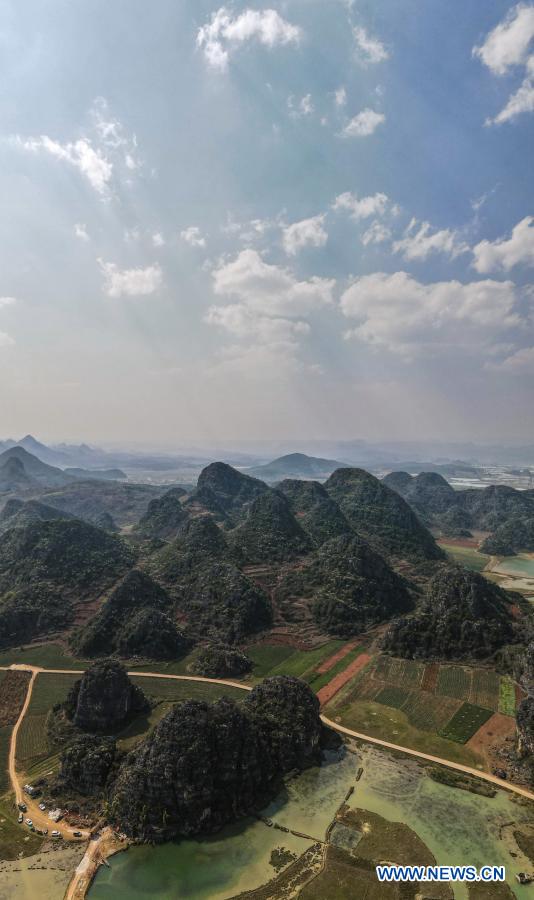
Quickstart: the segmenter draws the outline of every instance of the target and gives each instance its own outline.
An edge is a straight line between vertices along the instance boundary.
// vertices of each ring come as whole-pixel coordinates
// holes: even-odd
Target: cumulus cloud
[[[353,28],[353,33],[355,41],[357,57],[364,65],[376,64],[389,58],[389,53],[382,42],[368,34],[365,28],[358,26]]]
[[[487,36],[483,44],[473,48],[473,55],[479,58],[490,70],[494,75],[503,76],[515,67],[524,67],[524,78],[519,88],[510,97],[504,108],[494,117],[489,117],[486,121],[486,125],[497,125],[511,121],[521,114],[534,111],[534,56],[530,55],[530,47],[534,38],[534,4],[520,3],[510,10],[505,20],[497,25]]]
[[[325,215],[321,214],[292,224],[285,227],[283,231],[283,242],[285,251],[289,255],[296,255],[300,249],[310,246],[315,247],[320,247],[325,245],[328,239],[328,234],[324,226]]]
[[[351,119],[345,126],[342,131],[342,136],[349,137],[363,137],[372,135],[380,125],[385,122],[385,115],[377,112],[367,107]]]
[[[534,36],[534,5],[521,3],[510,10],[505,20],[497,25],[487,36],[483,44],[473,48],[473,55],[477,57],[496,75],[504,75],[510,67],[519,65],[526,62],[530,44]]]
[[[345,192],[337,196],[332,207],[335,210],[344,210],[348,211],[352,219],[357,221],[363,219],[373,216],[382,215],[386,212],[389,202],[389,198],[385,193],[379,192],[369,196],[360,198],[354,193],[350,192]]]
[[[391,230],[381,222],[375,219],[364,233],[361,238],[362,243],[366,246],[370,244],[379,244],[391,239]]]
[[[407,260],[425,260],[431,253],[443,253],[453,258],[469,250],[468,245],[459,238],[458,231],[447,229],[433,231],[429,222],[419,222],[413,218],[405,231],[403,238],[393,243],[393,252],[401,254]]]
[[[14,339],[8,334],[6,332],[0,331],[0,347],[9,346],[15,343]],[[9,296],[0,296],[0,309],[14,304],[16,303],[16,298]]]
[[[496,343],[502,344],[502,331],[520,328],[525,324],[518,310],[516,289],[513,283],[487,280],[463,284],[457,281],[452,281],[423,284],[405,272],[400,271],[393,274],[376,273],[358,278],[342,295],[341,308],[345,317],[356,320],[356,326],[346,334],[378,348],[382,347],[407,358],[430,352],[435,353],[440,347],[447,352],[467,349],[471,352],[483,352]]]
[[[74,227],[74,232],[76,237],[85,242],[88,242],[90,239],[85,224],[80,223],[76,223]]]
[[[160,232],[157,232],[152,235],[152,243],[154,247],[159,248],[165,245],[165,240],[163,236]]]
[[[116,264],[99,259],[98,261],[104,278],[104,290],[107,295],[114,298],[125,296],[145,296],[153,293],[162,285],[162,272],[158,263],[144,268],[134,268],[121,270]]]
[[[190,226],[180,232],[180,237],[192,247],[200,247],[202,248],[206,246],[206,240],[197,226]]]
[[[16,303],[16,298],[11,296],[1,296],[0,299],[0,308],[7,306],[12,305]]]
[[[264,315],[276,316],[301,315],[312,310],[332,303],[332,292],[335,284],[334,280],[315,277],[299,282],[289,269],[266,263],[258,252],[249,248],[240,252],[232,262],[225,263],[213,271],[214,289],[216,294],[235,297],[249,309]]]
[[[276,11],[272,9],[256,10],[248,9],[236,16],[224,6],[212,14],[211,21],[200,28],[197,34],[197,46],[202,49],[206,60],[210,67],[224,72],[228,67],[230,56],[234,49],[245,42],[256,41],[270,49],[278,45],[297,44],[301,36],[300,28],[288,22]]]
[[[233,299],[229,304],[214,304],[206,311],[205,320],[209,325],[218,327],[247,345],[234,345],[225,349],[217,366],[247,370],[250,365],[255,372],[261,359],[267,372],[271,366],[273,375],[299,366],[298,357],[301,339],[310,332],[310,324],[302,317],[333,302],[332,293],[336,281],[318,278],[299,281],[289,269],[266,263],[257,251],[248,249],[240,252],[234,260],[221,263],[212,273],[215,294]]]
[[[479,273],[484,274],[501,269],[507,271],[516,265],[521,263],[530,266],[534,266],[534,220],[533,216],[527,216],[514,227],[510,238],[497,240],[493,242],[484,239],[473,248],[474,259],[473,266]]]

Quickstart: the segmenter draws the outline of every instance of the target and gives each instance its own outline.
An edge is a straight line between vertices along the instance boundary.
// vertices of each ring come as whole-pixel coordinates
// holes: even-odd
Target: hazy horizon
[[[518,444],[534,442],[534,357],[533,288],[534,241],[531,149],[534,144],[534,6],[530,3],[454,4],[337,0],[239,1],[225,7],[213,0],[88,2],[6,1],[2,28],[0,276],[0,428],[4,439],[31,433],[45,442],[84,441],[98,445],[213,446],[231,443],[364,440]]]

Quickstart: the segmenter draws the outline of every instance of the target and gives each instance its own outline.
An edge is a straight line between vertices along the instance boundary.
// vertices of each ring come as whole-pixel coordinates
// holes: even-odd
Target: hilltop
[[[267,482],[276,482],[286,478],[303,479],[326,479],[337,469],[349,466],[334,460],[309,456],[303,453],[291,453],[278,458],[267,464],[248,469],[246,473]]]

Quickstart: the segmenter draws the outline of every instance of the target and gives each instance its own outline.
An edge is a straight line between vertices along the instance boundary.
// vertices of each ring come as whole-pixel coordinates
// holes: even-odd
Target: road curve
[[[485,781],[497,787],[534,801],[534,793],[525,788],[477,769],[377,738],[351,729],[337,723],[321,714],[321,719],[324,724],[341,734],[377,746],[404,754],[430,763],[444,766],[451,769]],[[16,751],[16,740],[20,724],[28,707],[35,678],[40,672],[51,674],[82,674],[81,670],[48,669],[21,664],[13,664],[10,668],[22,669],[33,673],[24,706],[13,730],[10,749],[10,776],[15,791],[20,790],[17,780],[14,762]],[[252,686],[228,680],[188,675],[176,675],[153,672],[138,672],[134,670],[127,673],[135,678],[157,678],[218,684],[248,691],[252,690]]]

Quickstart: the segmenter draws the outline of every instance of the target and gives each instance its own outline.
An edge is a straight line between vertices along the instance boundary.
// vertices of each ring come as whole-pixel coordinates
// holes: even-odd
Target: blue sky
[[[534,6],[528,3],[422,0],[299,0],[221,4],[205,0],[4,2],[0,3],[0,402],[3,436],[33,431],[44,437],[172,443],[253,438],[533,439],[534,331],[532,322],[534,246],[532,157],[534,112]]]

